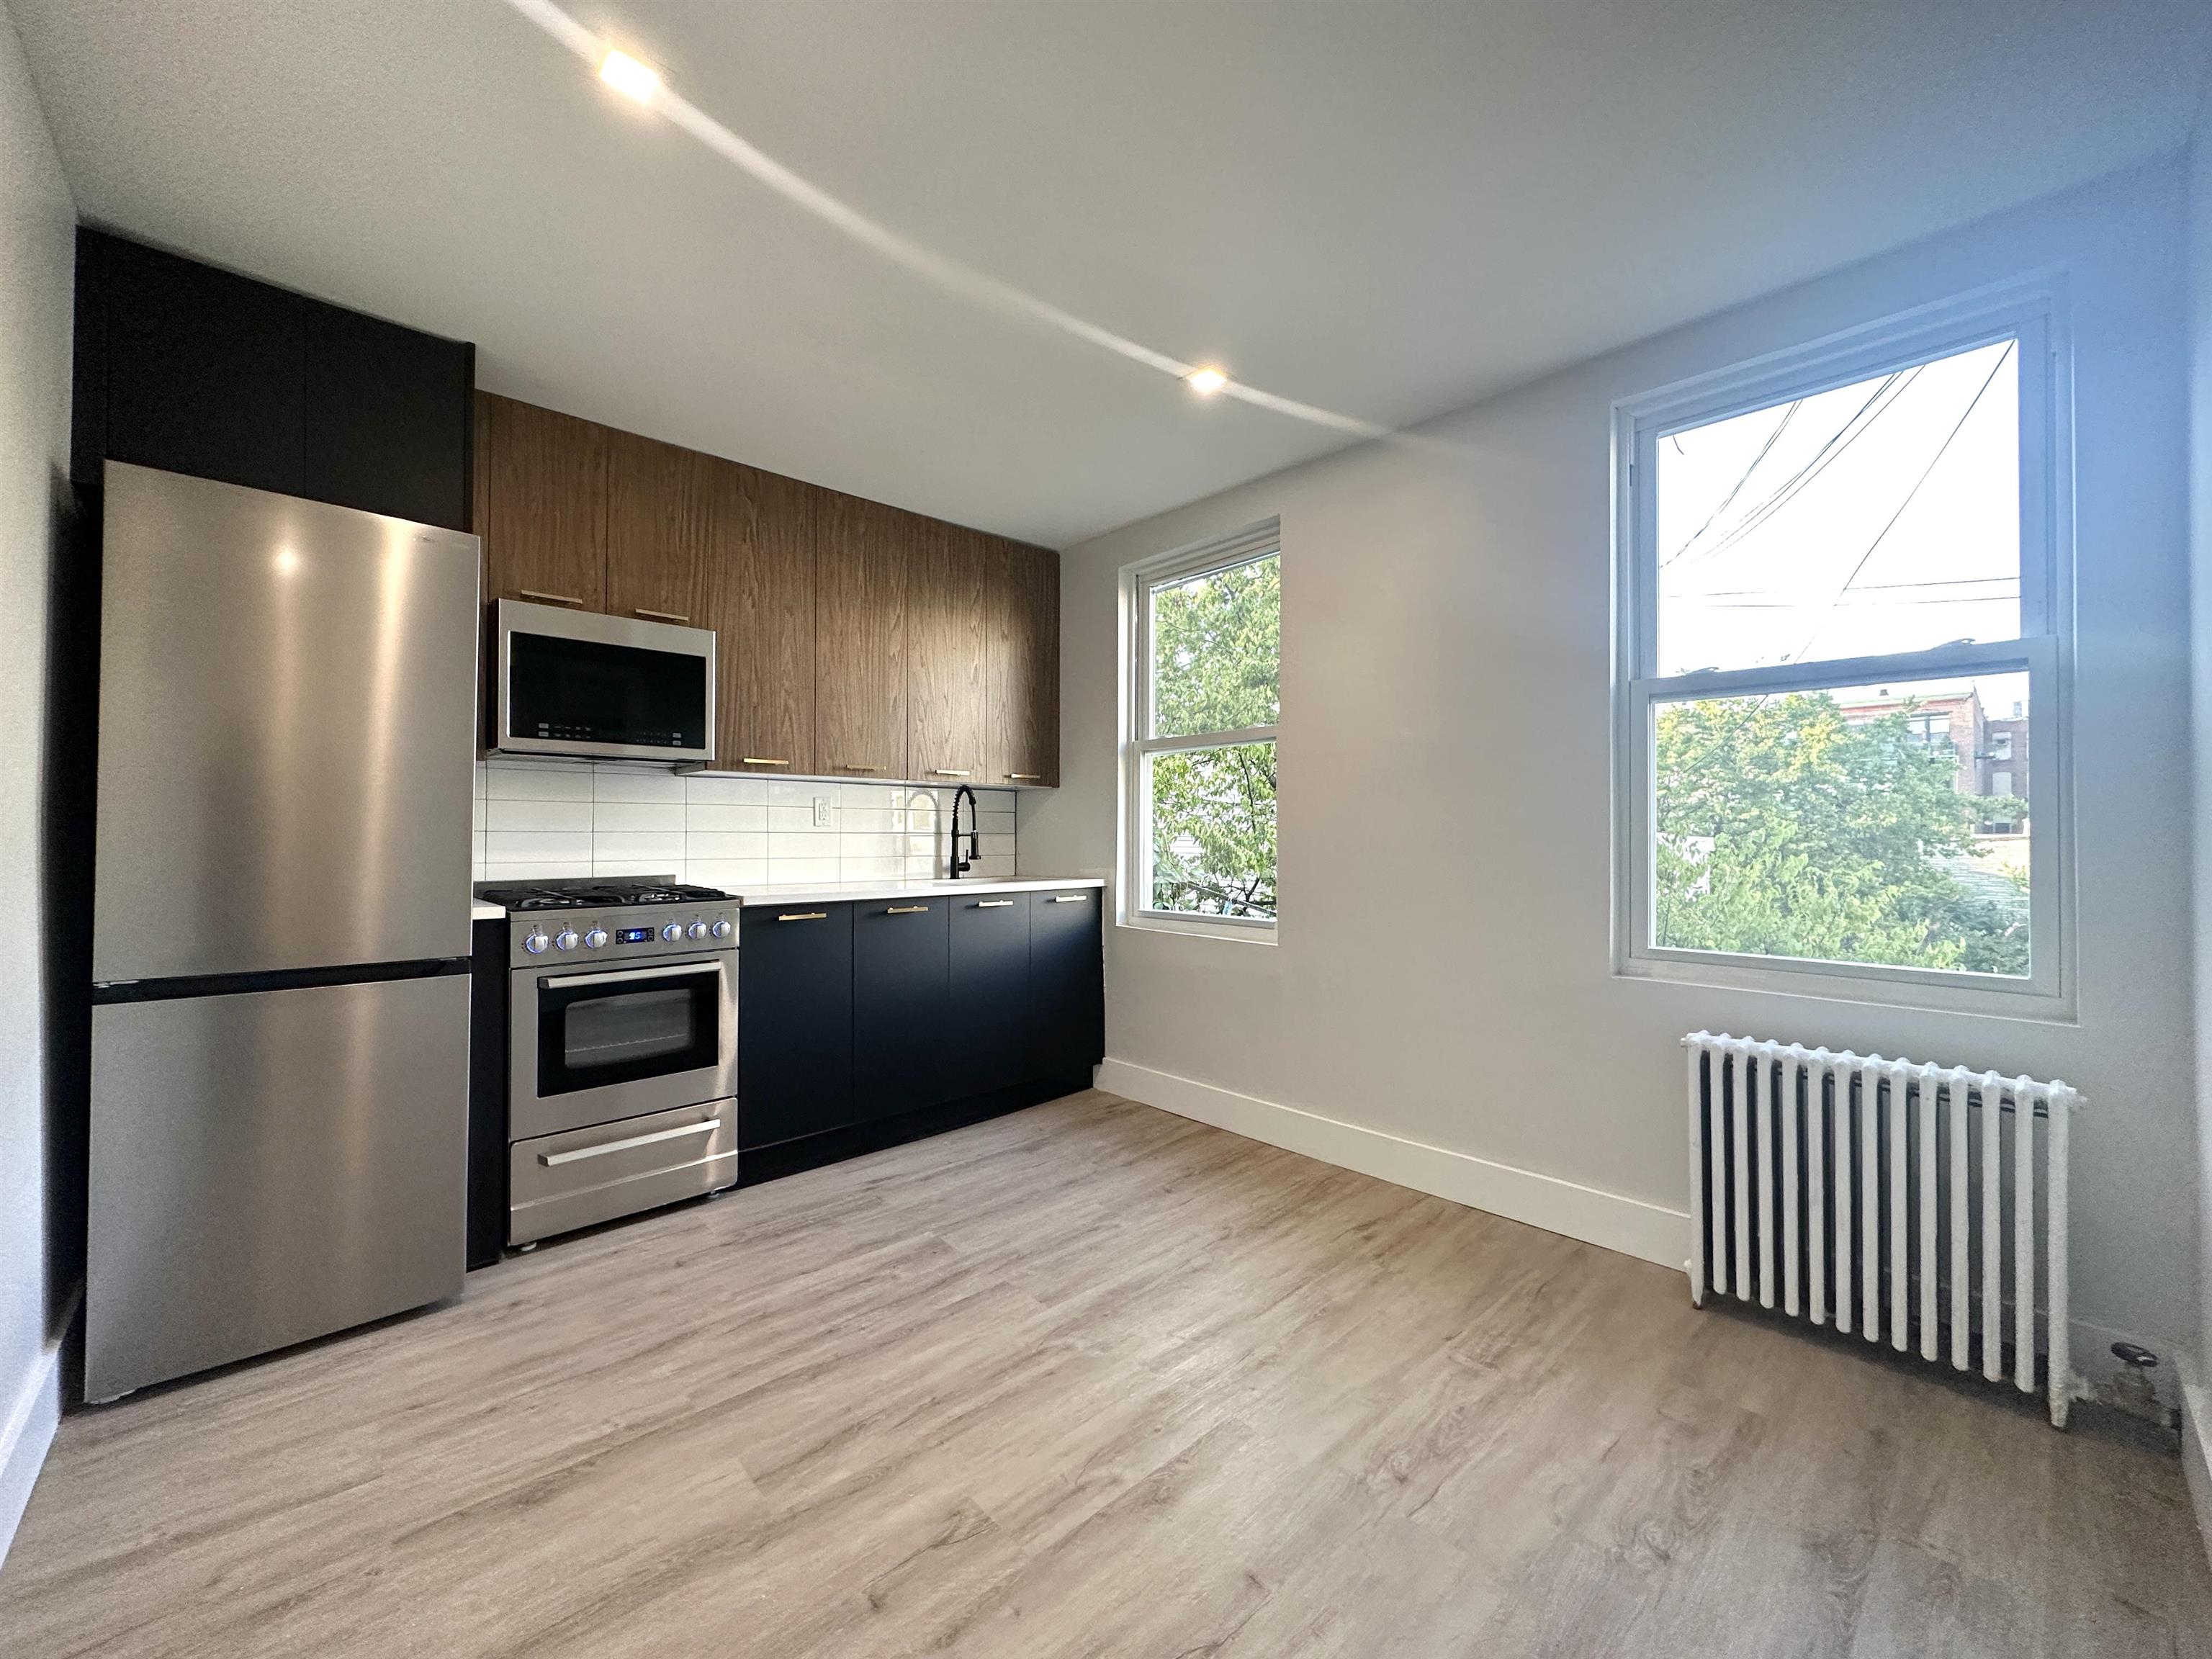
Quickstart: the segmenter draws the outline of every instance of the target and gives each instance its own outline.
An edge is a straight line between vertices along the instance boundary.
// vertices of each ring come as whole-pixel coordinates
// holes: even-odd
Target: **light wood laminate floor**
[[[459,1304],[66,1420],[0,1581],[0,1653],[28,1656],[735,1656],[835,1659],[908,1655],[1279,1659],[1285,1656],[2147,1655],[2212,1653],[2212,1593],[2173,1458],[2084,1432],[2056,1434],[2027,1407],[1738,1316],[1692,1310],[1677,1274],[1092,1093],[558,1245],[472,1276]]]

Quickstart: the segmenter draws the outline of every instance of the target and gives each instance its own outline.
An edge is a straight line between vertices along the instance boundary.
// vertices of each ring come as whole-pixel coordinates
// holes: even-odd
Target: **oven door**
[[[515,969],[512,994],[510,1139],[523,1139],[729,1097],[736,1082],[735,979],[727,954],[705,959],[600,970],[553,971],[535,968]]]

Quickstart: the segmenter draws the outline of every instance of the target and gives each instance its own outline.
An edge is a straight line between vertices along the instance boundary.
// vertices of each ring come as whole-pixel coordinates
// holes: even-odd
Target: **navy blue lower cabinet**
[[[1031,1045],[1030,1070],[1038,1076],[1060,1077],[1085,1074],[1103,1057],[1103,890],[1094,886],[1032,893],[1028,1022]]]
[[[741,912],[739,962],[739,1078],[738,1145],[743,1151],[850,1126],[856,1121],[854,1092],[854,907],[848,903],[747,907]]]
[[[1030,1076],[1030,893],[1023,891],[955,896],[951,902],[951,1007],[950,1064],[955,1096],[977,1095],[1009,1086]]]
[[[920,896],[856,902],[853,908],[853,1091],[854,1120],[866,1122],[940,1103],[957,1092],[949,1073],[950,923],[955,900]]]

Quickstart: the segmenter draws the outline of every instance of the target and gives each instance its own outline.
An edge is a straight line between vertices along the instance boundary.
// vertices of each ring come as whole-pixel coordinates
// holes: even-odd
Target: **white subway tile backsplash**
[[[624,871],[621,873],[677,872],[685,859],[685,836],[679,831],[616,831],[595,830],[592,839],[592,854],[596,873],[616,873],[598,868],[604,863],[651,864],[651,872]]]
[[[686,801],[693,805],[764,805],[767,799],[768,780],[755,776],[721,775],[689,775],[684,780]]]
[[[685,807],[684,825],[688,833],[725,833],[742,831],[765,832],[768,827],[768,809],[764,804],[701,804],[695,801]]]
[[[594,832],[603,837],[612,832],[661,831],[679,834],[687,828],[684,805],[679,801],[640,802],[602,798],[594,804],[592,820]]]
[[[594,828],[592,803],[587,801],[492,799],[484,803],[484,827],[490,830],[530,832],[581,831],[588,834]]]
[[[538,762],[495,756],[477,766],[471,846],[477,880],[526,880],[537,878],[675,874],[684,880],[738,891],[771,883],[938,878],[945,872],[953,788],[926,786],[660,772],[625,766]],[[972,873],[997,877],[1015,873],[1018,795],[1011,790],[978,790],[977,828],[982,839]],[[816,827],[816,800],[830,802],[830,829]]]
[[[593,779],[590,771],[580,769],[491,766],[487,768],[484,793],[489,799],[550,799],[588,802],[593,799]]]
[[[594,772],[594,799],[605,803],[683,803],[686,797],[686,778],[675,774],[602,768]]]
[[[770,837],[765,830],[720,833],[687,830],[685,838],[685,856],[688,863],[737,860],[763,860],[769,855]]]
[[[696,859],[687,860],[684,878],[687,882],[741,893],[748,887],[758,888],[768,881],[766,858],[728,860]]]
[[[513,865],[540,860],[588,863],[593,856],[593,837],[590,832],[509,832],[489,830],[485,837],[485,860],[488,865]]]

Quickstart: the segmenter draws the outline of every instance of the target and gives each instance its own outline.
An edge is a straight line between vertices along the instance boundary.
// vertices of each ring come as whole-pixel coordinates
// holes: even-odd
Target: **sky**
[[[2019,635],[2019,437],[2017,348],[2009,340],[1665,437],[1656,443],[1660,675],[1921,650],[1962,638],[2003,640]],[[1980,684],[1987,712],[2004,716],[2027,696],[2025,675],[1986,676]]]

